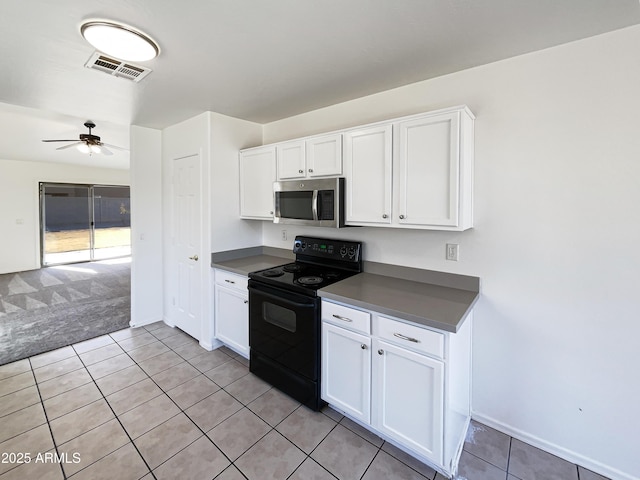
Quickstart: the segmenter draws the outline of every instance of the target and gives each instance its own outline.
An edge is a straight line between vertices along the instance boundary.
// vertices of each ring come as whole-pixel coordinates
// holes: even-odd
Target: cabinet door
[[[322,322],[322,366],[321,393],[322,399],[346,412],[353,417],[366,423],[370,423],[370,407],[371,357],[370,353],[371,339],[367,337],[327,323]]]
[[[394,224],[454,227],[458,226],[459,178],[459,134],[460,112],[450,112],[398,123],[399,143],[397,162],[394,168],[398,178],[395,188]]]
[[[248,294],[247,292],[215,286],[215,334],[216,338],[228,345],[231,348],[247,358],[249,357],[248,320]]]
[[[373,339],[373,368],[374,372],[372,393],[373,403],[373,426],[394,439],[437,463],[442,465],[443,455],[443,379],[444,367],[443,362],[403,349],[380,340]]]
[[[277,175],[279,180],[299,178],[304,178],[306,174],[305,159],[305,141],[296,141],[294,142],[289,142],[277,145],[277,162],[278,170]]]
[[[345,149],[344,164],[346,188],[345,198],[346,208],[346,223],[355,225],[386,224],[391,223],[392,215],[391,206],[392,172],[392,126],[389,124],[345,133]]]
[[[342,134],[333,134],[321,137],[313,138],[306,141],[307,176],[311,177],[322,176],[336,176],[342,174]]]
[[[275,146],[240,151],[240,214],[241,218],[273,220],[274,208],[273,183],[276,179],[276,155]]]

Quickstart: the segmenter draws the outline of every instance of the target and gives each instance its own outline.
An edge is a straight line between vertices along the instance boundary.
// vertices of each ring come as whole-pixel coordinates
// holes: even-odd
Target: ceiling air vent
[[[101,71],[117,77],[128,79],[137,83],[153,71],[151,69],[114,59],[98,52],[95,52],[86,63],[85,67]]]

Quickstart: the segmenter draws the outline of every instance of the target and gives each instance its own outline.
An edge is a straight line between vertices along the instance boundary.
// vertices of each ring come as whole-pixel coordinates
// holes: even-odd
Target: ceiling
[[[82,124],[89,118],[99,126],[93,131],[108,143],[128,142],[128,124],[162,128],[209,110],[261,123],[267,122],[419,81],[640,23],[640,2],[636,0],[189,0],[181,1],[123,0],[1,0],[0,11],[0,103],[24,107],[23,116],[33,115],[42,122],[30,126],[38,133],[28,141],[38,142],[43,138],[74,138],[85,130]],[[80,36],[79,25],[86,19],[119,20],[146,32],[161,45],[161,56],[142,64],[154,71],[138,84],[83,67],[95,50]],[[0,140],[0,155],[5,158],[7,149],[6,140]],[[13,109],[0,105],[0,112]]]

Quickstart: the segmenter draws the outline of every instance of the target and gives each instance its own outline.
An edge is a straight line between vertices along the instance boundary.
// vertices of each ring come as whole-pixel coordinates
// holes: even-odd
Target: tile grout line
[[[256,397],[246,404],[245,404],[228,391],[227,392],[227,387],[247,376],[250,372],[231,382],[227,385],[221,386],[214,381],[205,374],[212,370],[213,370],[228,362],[225,362],[222,364],[214,367],[208,370],[203,371],[195,367],[198,373],[194,379],[202,375],[204,376],[221,390],[232,397],[242,405],[242,408],[246,409],[250,412],[258,417],[262,421],[269,426],[269,431],[263,435],[249,446],[236,460],[236,461],[249,450],[257,443],[270,433],[275,430],[277,434],[283,438],[296,447],[296,449],[302,452],[304,456],[304,458],[300,464],[295,468],[291,475],[293,475],[306,460],[309,459],[319,466],[325,471],[335,478],[334,474],[329,471],[326,467],[311,457],[313,453],[318,447],[335,429],[338,424],[342,425],[345,428],[376,448],[377,450],[374,456],[368,465],[363,474],[364,476],[379,454],[379,453],[383,448],[385,442],[382,438],[382,443],[379,447],[374,444],[368,439],[361,435],[357,432],[351,429],[346,425],[343,422],[345,418],[348,418],[336,411],[337,414],[341,415],[340,420],[336,420],[330,416],[323,412],[319,412],[326,416],[328,418],[335,422],[332,428],[308,454],[292,441],[283,434],[277,430],[277,426],[281,424],[292,414],[303,406],[302,404],[298,404],[298,406],[281,420],[273,426],[272,426],[261,417],[252,410],[248,405],[253,402],[258,398],[268,392],[264,392]],[[202,436],[182,448],[177,452],[173,455],[163,461],[158,467],[171,459],[187,448],[195,442],[204,436],[206,436],[211,443],[216,447],[229,462],[229,466],[232,465],[246,478],[245,474],[237,467],[235,461],[233,461],[208,437],[207,433],[194,422],[188,414],[185,409],[181,408],[166,392],[171,389],[166,390],[157,383],[147,372],[142,369],[147,378],[151,379],[151,380],[159,389],[163,394],[167,396],[177,408],[179,412],[184,414],[188,418],[191,423],[195,425],[198,430],[202,433]],[[103,392],[97,384],[96,380],[93,376],[88,370],[87,366],[84,361],[77,352],[74,347],[75,354],[79,357],[84,368],[89,374],[91,380],[98,389],[103,398],[107,403],[114,416],[122,427],[125,433],[142,459],[151,474],[155,479],[155,474],[138,449],[133,439],[129,434],[120,420],[119,416],[115,412],[109,403],[109,402]],[[171,351],[180,357],[184,363],[193,366],[189,360],[176,352],[175,352],[174,348],[178,348],[186,344],[187,342],[184,343],[175,347],[172,347],[163,342],[164,339],[170,338],[174,336],[174,335],[165,336],[162,340],[152,333],[154,331],[150,331],[143,327],[146,332],[151,334],[155,339],[167,347]],[[111,340],[122,349],[138,368],[141,368],[139,364],[128,352],[132,351],[136,349],[132,349],[128,351],[124,351],[120,345],[119,341],[114,338],[110,336]],[[232,356],[228,353],[224,351],[220,351],[229,357],[229,361],[234,360],[246,368],[248,366],[238,360],[238,356]],[[415,471],[413,468],[391,454],[389,455],[409,468]],[[217,424],[216,426],[221,424],[229,418],[242,410],[242,409],[234,413]],[[102,345],[82,353],[84,353],[101,348],[109,345]],[[166,369],[156,373],[153,375],[156,375],[176,366],[177,365],[172,365]],[[175,388],[193,379],[189,379],[171,388]],[[136,338],[135,337],[128,337],[120,339],[122,341],[128,340],[130,338]],[[103,458],[104,458],[108,455],[105,455],[91,464],[92,465]],[[99,361],[108,361],[111,357],[103,359]],[[115,393],[131,386],[124,387],[124,388],[111,393]],[[117,371],[108,375],[114,374],[125,369],[121,369]],[[223,470],[223,472],[227,470],[228,466]],[[275,387],[270,387],[268,391]],[[41,402],[43,402],[42,398],[40,394]],[[33,374],[33,367],[31,366],[32,372]],[[418,474],[422,475],[421,473],[416,471]],[[176,414],[172,419],[179,414]],[[205,354],[206,350],[202,353]],[[71,373],[70,371],[65,373]],[[187,407],[191,409],[191,406]],[[126,411],[133,410],[131,409]],[[59,360],[61,361],[65,359]],[[161,423],[165,423],[166,421]],[[211,430],[213,430],[214,426]],[[148,430],[150,431],[154,429]],[[110,452],[110,454],[114,452]],[[202,401],[203,399],[199,400]],[[48,416],[47,421],[48,423]],[[56,449],[57,451],[57,444]],[[144,346],[139,347],[140,348]]]
[[[149,472],[144,474],[141,478],[145,476],[150,472],[154,480],[156,480],[156,478],[148,464],[146,460],[139,451],[137,446],[122,423],[119,417],[113,409],[111,405],[97,383],[95,379],[82,360],[80,359],[92,380],[94,384],[102,396],[105,402],[111,411],[126,435],[144,463],[147,468]],[[123,447],[121,446],[115,450],[106,454],[90,464],[76,472],[74,475],[87,468],[88,468],[109,455]]]
[[[44,405],[44,401],[41,394],[38,381],[37,381],[31,360],[32,359],[28,358],[29,363],[34,380],[36,388],[44,414],[46,423],[48,428],[55,451],[58,458],[60,458],[60,455],[56,441],[52,431],[51,426],[47,412]],[[62,473],[64,479],[66,480],[67,476],[61,462],[59,466]]]
[[[219,387],[219,391],[223,391],[229,395],[242,405],[242,408],[236,412],[235,412],[220,422],[210,430],[210,431],[239,412],[243,409],[247,409],[250,412],[258,417],[262,421],[270,427],[270,430],[262,436],[257,440],[240,455],[235,460],[231,460],[223,450],[215,444],[215,443],[207,434],[196,422],[192,420],[188,413],[179,406],[167,393],[161,386],[157,384],[153,378],[149,377],[163,392],[176,406],[180,411],[182,413],[202,432],[203,436],[207,438],[222,454],[230,463],[230,466],[232,465],[242,474],[244,478],[247,478],[243,471],[234,463],[240,458],[249,450],[256,444],[270,433],[274,431],[281,436],[304,454],[305,456],[304,460],[295,468],[291,475],[302,465],[307,458],[310,458],[310,454],[308,455],[296,445],[292,442],[286,437],[278,431],[276,430],[275,426],[272,426],[249,408],[248,405],[246,405],[234,396],[229,392],[225,388],[250,374],[250,372],[237,379],[236,379],[227,385],[223,386],[218,384],[207,376],[206,376],[206,372],[203,372],[198,369],[199,372],[206,377],[215,384],[215,385]],[[200,438],[198,438],[186,446],[178,452],[168,458],[155,468],[157,468],[171,459],[187,448]],[[279,422],[276,426],[283,422],[286,418],[303,405],[300,404],[296,409]],[[237,361],[234,356],[233,358],[225,352],[220,352],[230,357],[229,358],[229,361]],[[266,393],[266,391],[254,399],[253,398],[252,402],[258,398]],[[217,366],[207,371],[207,372],[216,368],[224,364],[224,363]],[[218,392],[215,392],[205,398],[209,397]],[[172,349],[170,350],[175,352],[172,347],[166,346]],[[191,365],[189,361],[185,359],[185,361]],[[158,340],[164,344],[160,338]],[[147,330],[150,333],[155,337],[155,335]],[[224,471],[230,467],[227,467],[226,467]],[[335,428],[335,424],[332,429]],[[134,362],[136,361],[132,359]],[[270,389],[275,387],[271,387]],[[201,401],[205,399],[199,400]],[[196,404],[198,403],[200,402],[196,402]],[[180,354],[175,353],[178,355]],[[219,473],[222,474],[222,472]],[[224,362],[227,363],[229,362]],[[157,372],[160,373],[162,372]],[[187,382],[182,382],[185,383]]]
[[[213,442],[196,422],[192,420],[190,416],[176,403],[158,383],[138,364],[138,362],[129,355],[128,351],[124,351],[131,359],[147,376],[162,392],[178,409],[179,413],[170,418],[174,418],[177,416],[181,413],[185,415],[185,417],[189,419],[189,420],[202,434],[205,437],[219,450],[230,463],[230,465],[233,465],[233,460],[232,462],[223,451]],[[131,440],[131,443],[135,445],[134,446],[149,469],[150,472],[154,479],[156,479],[156,477],[153,471],[149,466],[146,460],[142,455],[134,441],[131,438],[129,434],[124,426],[120,421],[118,416],[116,415],[114,410],[114,414],[119,421],[125,431],[127,435]],[[187,448],[197,441],[203,437],[198,437],[198,438],[188,444],[177,452],[166,459],[155,468],[158,468],[164,464],[168,461],[173,458]],[[192,364],[186,360],[174,351],[172,347],[170,347],[163,342],[150,331],[145,328],[145,330],[166,346],[173,352],[181,358],[187,363]],[[156,428],[168,421],[167,419],[166,421],[148,431],[143,434],[144,435],[150,432]],[[184,382],[176,386],[176,387],[181,385],[184,383],[188,382],[190,380],[188,380]],[[217,384],[215,385],[221,388],[220,389],[220,390],[224,389]],[[204,373],[199,370],[200,374],[204,375]],[[168,369],[174,367],[172,366],[167,369],[163,370],[164,371],[168,370]],[[119,343],[115,339],[114,340],[119,346]],[[162,373],[162,371],[157,373],[155,374]],[[212,381],[214,380],[208,379],[211,380],[214,384],[216,383]],[[128,411],[134,410],[133,409],[133,408],[129,410]],[[215,392],[210,395],[217,393]],[[153,358],[155,357],[151,357],[149,358]],[[144,325],[143,327],[140,328],[144,328]],[[232,360],[231,357],[230,360]],[[130,337],[133,338],[135,337]],[[167,338],[169,337],[164,337]],[[105,399],[106,401],[106,396]],[[153,397],[156,398],[158,397]],[[207,398],[209,397],[204,397]],[[133,407],[136,408],[138,407]],[[141,434],[140,437],[142,436]]]
[[[510,436],[509,439],[509,447],[507,459],[506,472],[506,478],[508,479],[510,465],[512,448],[513,437]]]

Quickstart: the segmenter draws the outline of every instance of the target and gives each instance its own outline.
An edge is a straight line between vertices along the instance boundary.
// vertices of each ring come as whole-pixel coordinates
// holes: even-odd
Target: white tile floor
[[[160,322],[143,328],[127,329],[0,367],[0,480],[21,479],[154,479],[283,480],[380,479],[443,480],[441,475],[329,408],[320,413],[311,411],[248,372],[248,361],[225,348],[207,353],[193,338]],[[475,422],[470,429],[460,463],[459,480],[604,480],[600,476]]]

